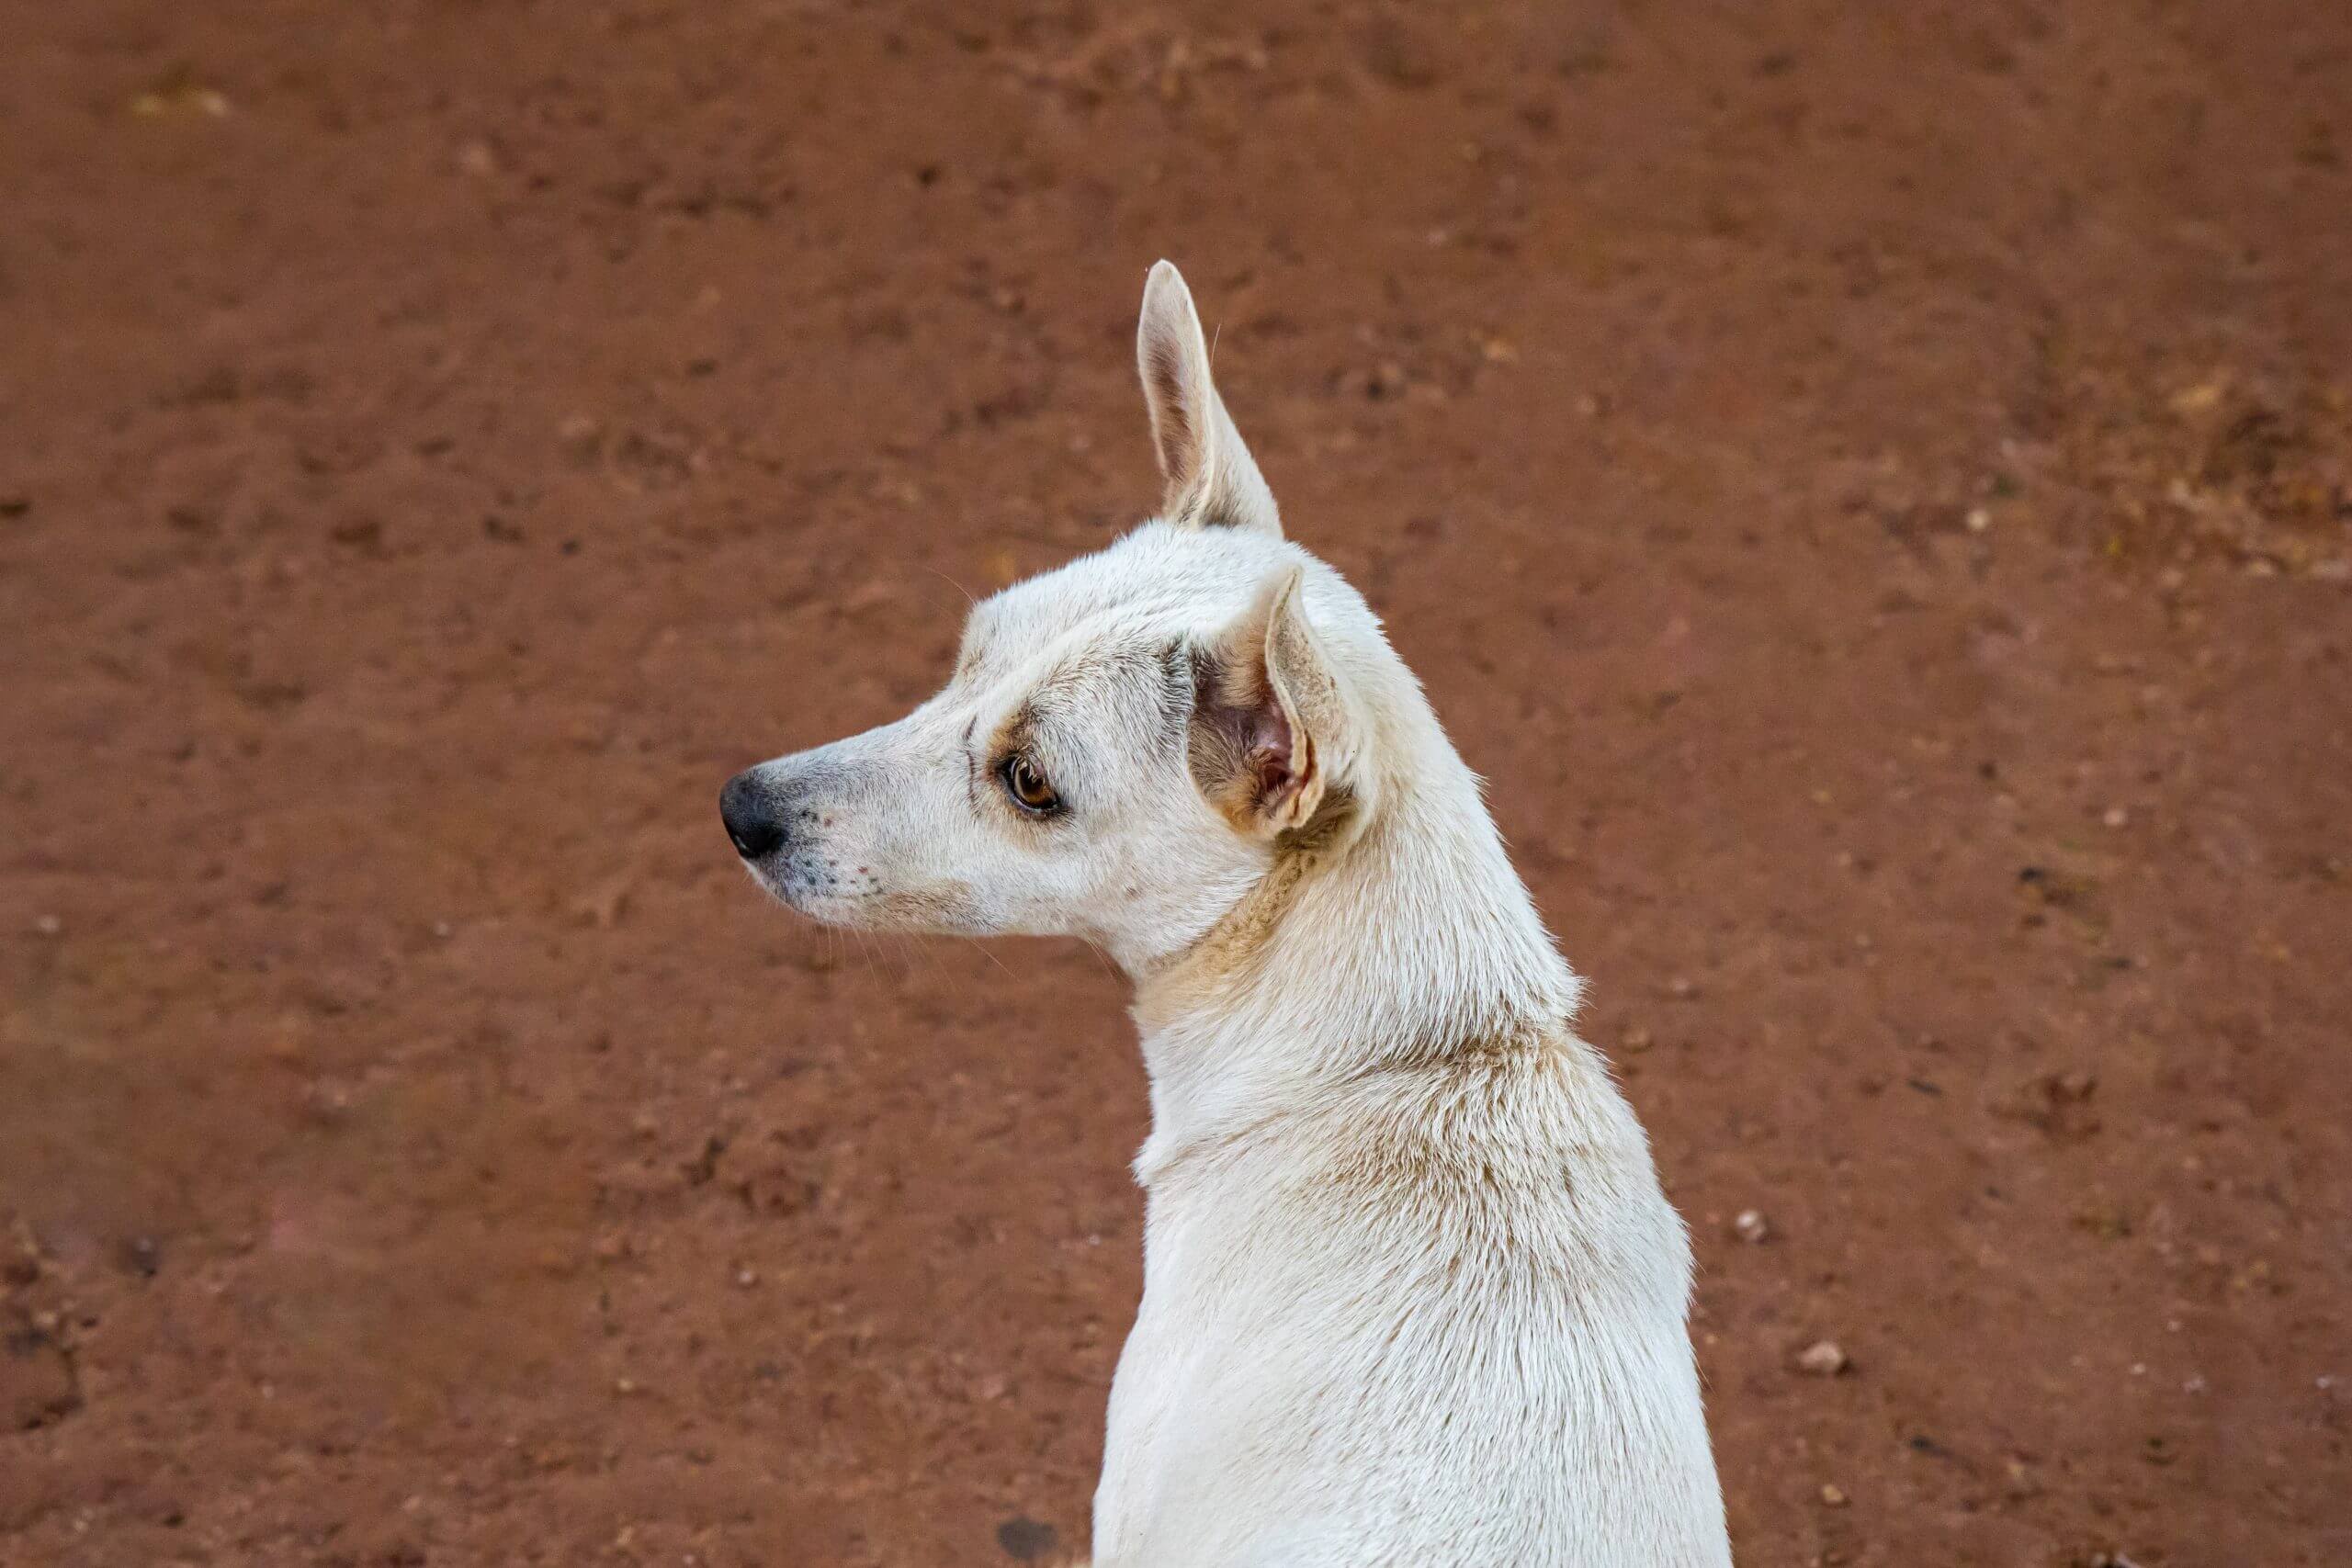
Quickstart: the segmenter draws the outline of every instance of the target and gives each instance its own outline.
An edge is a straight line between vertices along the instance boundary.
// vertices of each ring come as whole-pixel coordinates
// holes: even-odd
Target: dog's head
[[[1138,362],[1167,491],[1162,514],[1104,550],[999,592],[970,612],[954,675],[937,694],[897,723],[753,767],[727,783],[720,807],[733,846],[763,886],[802,913],[837,925],[964,933],[1080,934],[1134,967],[1191,942],[1234,905],[1286,848],[1346,830],[1372,804],[1364,692],[1395,665],[1371,612],[1336,574],[1283,539],[1274,501],[1216,393],[1200,321],[1181,275],[1162,261],[1148,278],[1137,335]]]

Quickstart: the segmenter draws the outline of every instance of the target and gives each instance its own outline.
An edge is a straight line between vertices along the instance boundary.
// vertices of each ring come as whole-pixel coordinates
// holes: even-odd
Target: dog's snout
[[[781,847],[787,834],[779,804],[756,777],[756,770],[749,770],[729,779],[720,793],[720,812],[728,835],[738,853],[746,861],[759,861]]]

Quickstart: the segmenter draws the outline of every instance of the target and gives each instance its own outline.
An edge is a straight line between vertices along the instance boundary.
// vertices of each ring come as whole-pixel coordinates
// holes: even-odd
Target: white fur
[[[1283,536],[1272,498],[1216,394],[1190,294],[1164,262],[1148,286],[1138,354],[1169,484],[1168,518],[978,607],[949,685],[903,721],[755,771],[796,836],[754,873],[797,908],[844,925],[1082,934],[1134,976],[1153,1126],[1135,1167],[1148,1195],[1145,1296],[1113,1385],[1093,1539],[1096,1568],[1718,1568],[1730,1559],[1685,1320],[1690,1255],[1630,1109],[1571,1023],[1580,987],[1543,928],[1464,764],[1360,595]],[[1187,756],[1201,669],[1252,671],[1267,663],[1254,719],[1266,787],[1222,811]],[[1021,737],[1065,808],[1040,821],[1011,799],[988,746],[1022,713]]]

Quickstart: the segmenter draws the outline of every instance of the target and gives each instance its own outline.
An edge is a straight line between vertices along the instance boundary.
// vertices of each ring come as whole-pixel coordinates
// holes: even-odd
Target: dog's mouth
[[[769,896],[803,917],[834,928],[978,936],[989,929],[980,919],[969,889],[960,883],[940,882],[914,887],[888,887],[863,867],[843,874],[818,857],[789,853],[743,864],[752,879]]]

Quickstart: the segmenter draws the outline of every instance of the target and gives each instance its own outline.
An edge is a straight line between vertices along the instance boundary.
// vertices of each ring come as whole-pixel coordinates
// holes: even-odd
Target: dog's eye
[[[1007,792],[1023,809],[1034,815],[1046,815],[1057,810],[1061,804],[1058,796],[1041,771],[1025,756],[1014,755],[1001,765],[1000,773]]]

